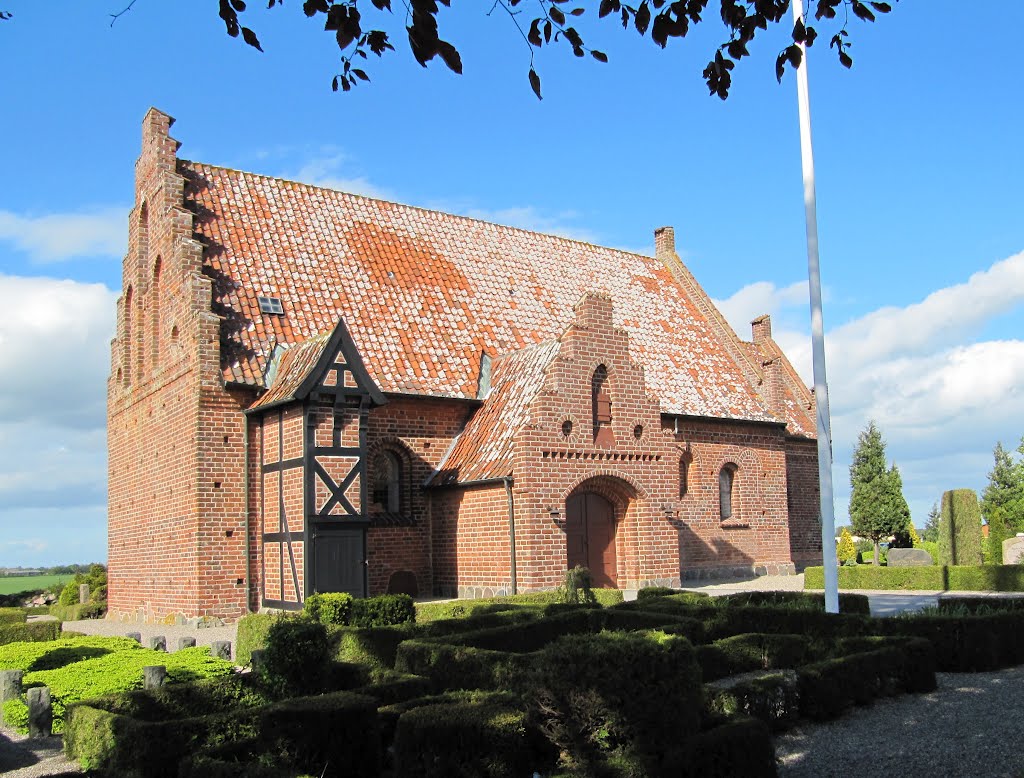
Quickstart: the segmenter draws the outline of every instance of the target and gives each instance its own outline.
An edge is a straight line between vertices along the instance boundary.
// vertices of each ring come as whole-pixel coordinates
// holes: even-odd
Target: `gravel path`
[[[988,673],[938,673],[938,690],[928,694],[907,695],[876,701],[873,705],[856,709],[833,722],[800,726],[776,738],[779,775],[788,778],[834,776],[848,776],[856,772],[872,775],[928,776],[1008,776],[1014,778],[1024,775],[1024,754],[1019,746],[1024,738],[1024,718],[1019,707],[1024,697],[1024,666]]]

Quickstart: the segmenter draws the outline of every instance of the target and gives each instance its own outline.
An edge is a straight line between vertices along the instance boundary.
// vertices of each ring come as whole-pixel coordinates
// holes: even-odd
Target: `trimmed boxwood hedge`
[[[327,765],[344,765],[354,775],[372,777],[380,774],[381,748],[375,702],[370,698],[346,692],[295,698],[269,705],[209,715],[149,722],[111,712],[103,707],[110,701],[101,699],[69,707],[64,749],[68,756],[79,761],[83,768],[112,775],[142,778],[173,778],[178,775],[178,763],[188,756],[203,756],[206,749],[240,741],[260,742],[287,748],[296,768],[319,775]]]
[[[911,567],[878,567],[866,566],[840,567],[838,571],[838,586],[845,589],[970,591],[1024,592],[1024,565],[931,566]],[[806,589],[824,589],[824,571],[822,567],[808,567],[805,571],[804,585]]]
[[[765,591],[763,592],[742,592],[717,598],[725,605],[750,605],[776,607],[788,607],[824,611],[824,593],[778,591]],[[867,595],[848,593],[839,593],[839,613],[870,615],[870,603]]]
[[[737,717],[698,734],[691,739],[687,747],[680,778],[730,778],[736,776],[747,778],[774,778],[777,774],[774,745],[770,731],[764,722],[751,718]]]
[[[535,592],[501,597],[470,599],[458,599],[445,601],[416,603],[416,621],[421,624],[439,619],[461,618],[474,615],[482,611],[487,612],[525,607],[540,607],[561,602],[560,595],[556,590],[541,592]],[[623,592],[617,589],[592,589],[598,605],[609,606],[622,602]]]
[[[15,622],[0,622],[0,645],[4,645],[17,642],[43,642],[57,639],[62,632],[62,623],[58,621],[38,621],[33,623]]]
[[[442,778],[448,776],[459,776],[465,778],[520,778],[552,763],[551,748],[544,748],[542,739],[529,729],[525,705],[500,695],[479,695],[474,699],[422,705],[403,712],[398,719],[394,739],[395,774],[408,778]]]
[[[749,633],[718,640],[711,644],[698,646],[697,657],[702,669],[704,683],[728,676],[760,669],[771,669],[792,668],[806,661],[811,651],[810,642],[806,636],[800,635]]]
[[[25,623],[28,615],[27,609],[20,607],[0,607],[0,623]]]
[[[927,639],[934,647],[939,670],[946,672],[963,672],[988,671],[1024,663],[1024,610],[1009,610],[985,615],[911,615],[878,621],[877,634],[913,636]]]

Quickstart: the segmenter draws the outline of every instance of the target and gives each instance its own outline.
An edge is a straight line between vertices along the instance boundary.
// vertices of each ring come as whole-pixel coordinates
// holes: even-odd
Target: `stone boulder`
[[[923,549],[915,548],[893,548],[888,550],[887,555],[887,563],[889,567],[931,566],[935,564],[929,552]]]

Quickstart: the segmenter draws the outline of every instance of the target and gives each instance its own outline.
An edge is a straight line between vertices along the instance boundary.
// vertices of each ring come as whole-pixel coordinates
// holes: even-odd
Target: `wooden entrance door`
[[[314,534],[313,544],[314,548],[313,590],[318,593],[331,592],[346,592],[355,597],[366,597],[365,530],[361,528],[332,529],[318,529]]]
[[[615,526],[614,507],[609,501],[595,493],[583,492],[568,498],[566,509],[567,560],[569,569],[581,564],[590,570],[594,587],[617,588],[615,540]]]

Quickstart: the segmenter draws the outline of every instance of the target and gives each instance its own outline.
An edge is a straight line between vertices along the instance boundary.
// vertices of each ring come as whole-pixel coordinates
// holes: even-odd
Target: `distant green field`
[[[67,583],[75,576],[69,575],[39,575],[37,576],[16,576],[6,577],[0,576],[0,594],[11,594],[39,589],[45,589],[57,583]]]

